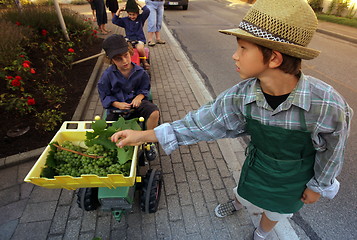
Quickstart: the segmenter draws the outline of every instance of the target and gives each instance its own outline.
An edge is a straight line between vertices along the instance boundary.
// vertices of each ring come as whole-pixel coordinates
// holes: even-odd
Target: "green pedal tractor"
[[[120,221],[124,213],[131,211],[135,202],[134,197],[136,190],[140,195],[140,202],[141,210],[146,213],[153,213],[157,211],[159,203],[163,181],[163,175],[161,170],[151,169],[150,162],[157,156],[148,154],[152,144],[144,144],[140,146],[119,148],[110,141],[110,135],[119,130],[127,129],[142,130],[143,120],[138,121],[138,119],[126,120],[121,118],[117,121],[110,121],[98,120],[94,122],[88,121],[71,121],[65,122],[41,155],[25,178],[25,182],[29,182],[45,188],[63,188],[76,191],[78,207],[86,211],[100,210],[112,212],[115,219]]]

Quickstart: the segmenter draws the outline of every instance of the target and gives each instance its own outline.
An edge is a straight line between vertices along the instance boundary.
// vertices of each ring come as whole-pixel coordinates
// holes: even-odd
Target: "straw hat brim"
[[[219,31],[219,32],[227,34],[236,36],[240,38],[256,44],[259,45],[272,49],[291,56],[307,60],[313,59],[319,55],[320,51],[313,49],[293,44],[275,41],[259,37],[255,37],[255,36],[239,28],[234,29],[220,30]]]

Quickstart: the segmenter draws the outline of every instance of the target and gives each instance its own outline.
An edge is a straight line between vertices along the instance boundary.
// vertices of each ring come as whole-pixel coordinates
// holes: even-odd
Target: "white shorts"
[[[280,221],[284,219],[285,218],[291,218],[293,215],[293,213],[289,214],[284,214],[276,212],[272,212],[268,210],[262,209],[266,216],[272,221]],[[237,199],[242,205],[246,207],[250,206],[254,206],[261,209],[261,208],[255,205],[238,195],[237,191],[237,187],[236,186],[233,190],[234,193]]]

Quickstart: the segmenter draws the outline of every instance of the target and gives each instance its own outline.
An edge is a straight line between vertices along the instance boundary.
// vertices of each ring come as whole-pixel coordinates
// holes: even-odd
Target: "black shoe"
[[[155,160],[158,154],[156,147],[154,143],[147,143],[145,146],[145,154],[146,158],[148,161],[152,161]]]

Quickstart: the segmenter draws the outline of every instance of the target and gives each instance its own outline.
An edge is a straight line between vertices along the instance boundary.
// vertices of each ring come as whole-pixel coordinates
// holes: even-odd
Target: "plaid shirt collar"
[[[294,105],[305,110],[305,111],[309,111],[311,104],[311,93],[308,80],[302,72],[298,83],[285,102],[278,107],[278,108],[273,111],[276,113],[287,110],[293,105]],[[244,100],[244,105],[246,105],[256,101],[257,106],[263,108],[272,110],[267,102],[263,93],[258,79],[256,77],[253,84],[251,85],[246,97]]]

